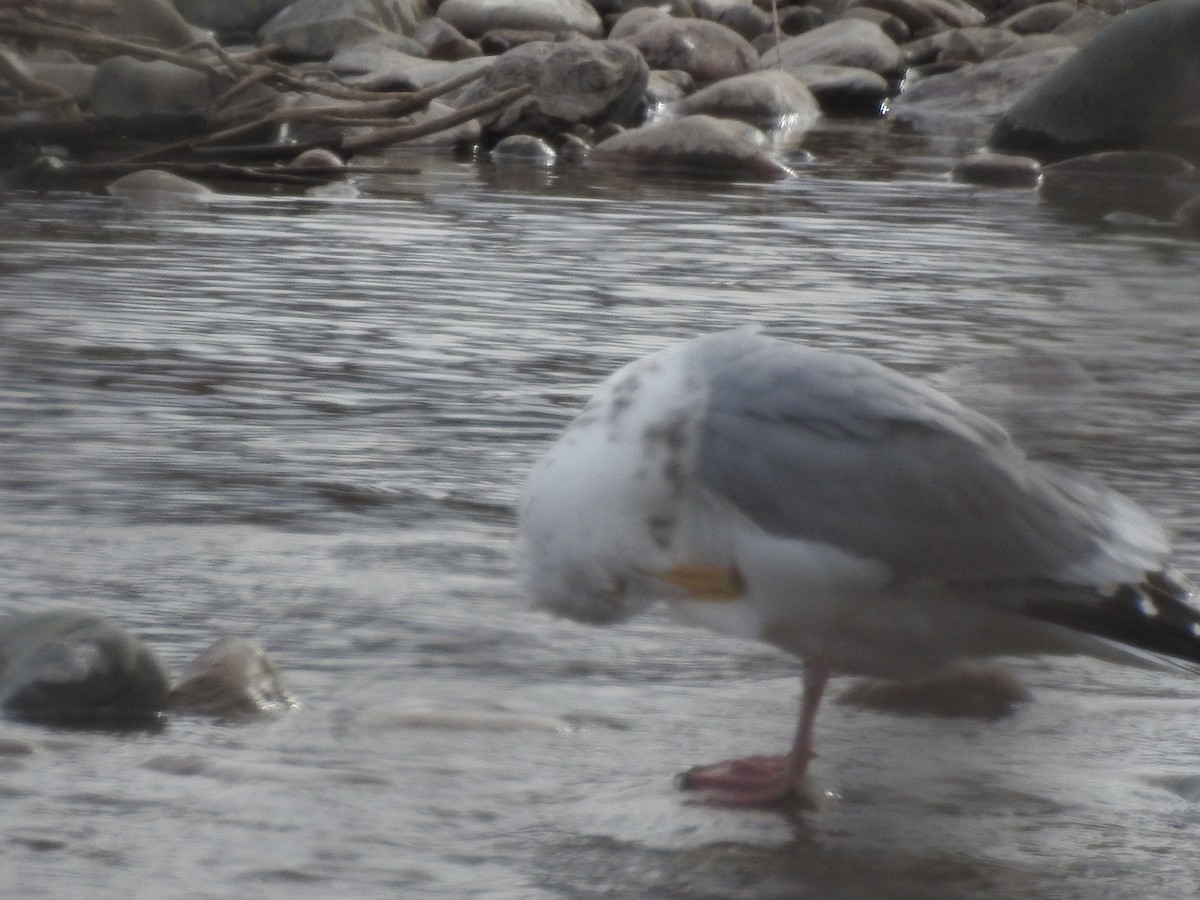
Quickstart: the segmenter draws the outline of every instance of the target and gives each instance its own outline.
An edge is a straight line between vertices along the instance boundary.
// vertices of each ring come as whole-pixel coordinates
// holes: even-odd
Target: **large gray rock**
[[[522,84],[531,84],[532,90],[525,98],[482,120],[485,132],[494,137],[520,132],[554,135],[577,124],[592,125],[603,123],[628,124],[641,103],[649,74],[645,62],[633,48],[621,42],[576,40],[563,42],[534,42],[521,45],[500,56],[480,80],[469,86],[455,101],[460,108]]]
[[[601,19],[593,6],[584,0],[445,0],[438,8],[438,17],[451,24],[467,37],[477,38],[489,31],[500,29],[558,32],[577,32],[588,37],[600,37],[603,31]]]
[[[169,685],[167,670],[148,646],[108,618],[80,609],[17,615],[0,618],[0,707],[10,716],[27,720],[71,724],[141,724],[154,721],[165,706]]]
[[[781,63],[785,70],[792,71],[808,65],[833,65],[864,69],[882,74],[894,72],[901,68],[902,56],[898,46],[877,24],[860,19],[851,18],[837,20],[800,35],[788,39],[764,53],[762,60],[765,67],[772,67]]]
[[[317,59],[328,58],[338,50],[360,41],[392,34],[412,35],[420,22],[433,14],[426,0],[296,0],[273,17],[258,30],[263,43],[278,44],[282,54],[294,57]]]
[[[649,125],[610,137],[596,146],[589,157],[590,165],[661,174],[679,173],[730,180],[749,178],[774,180],[789,177],[794,174],[770,153],[765,134],[744,123],[697,114],[668,122]]]
[[[998,121],[989,143],[999,149],[1038,153],[1063,154],[1122,149],[1152,149],[1173,151],[1192,159],[1200,158],[1200,134],[1187,123],[1200,115],[1200,0],[1161,0],[1123,16],[1080,49],[1076,55],[1018,100]]]
[[[889,101],[889,116],[908,125],[924,130],[937,131],[959,127],[980,128],[991,125],[1032,85],[1040,81],[1077,51],[1072,47],[1055,47],[1047,50],[1013,56],[1005,54],[985,62],[917,80]]]
[[[653,19],[622,39],[637,48],[651,69],[686,71],[699,86],[757,70],[761,67],[758,54],[745,38],[724,25],[704,20],[662,17]]]
[[[149,116],[200,114],[217,94],[208,76],[201,72],[163,60],[144,62],[128,56],[117,56],[105,60],[97,67],[91,82],[89,94],[89,109],[93,116],[116,119],[137,119]]]

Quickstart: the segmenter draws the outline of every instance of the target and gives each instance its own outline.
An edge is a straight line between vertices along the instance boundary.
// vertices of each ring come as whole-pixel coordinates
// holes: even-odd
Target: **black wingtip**
[[[1142,650],[1200,664],[1200,612],[1188,603],[1196,588],[1187,579],[1172,571],[1146,572],[1141,583],[1121,585],[1110,595],[1095,603],[1088,604],[1054,599],[1030,601],[1025,608],[1025,613],[1035,618]]]

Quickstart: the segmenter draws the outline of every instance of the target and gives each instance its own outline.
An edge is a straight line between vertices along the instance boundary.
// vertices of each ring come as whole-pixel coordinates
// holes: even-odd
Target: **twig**
[[[341,143],[341,149],[351,154],[407,141],[446,130],[498,109],[502,108],[528,94],[532,89],[530,85],[522,85],[499,93],[487,99],[463,108],[443,117],[417,125],[408,125],[376,130],[367,134],[346,137]]]
[[[211,63],[172,51],[101,35],[88,31],[77,31],[66,27],[45,25],[37,23],[0,18],[0,33],[60,42],[91,49],[114,51],[134,56],[146,56],[167,61],[183,67],[189,68],[230,81],[236,81],[238,76],[222,70]]]

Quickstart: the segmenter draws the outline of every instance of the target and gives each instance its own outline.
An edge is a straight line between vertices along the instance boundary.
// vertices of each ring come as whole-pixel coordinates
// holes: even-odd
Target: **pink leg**
[[[813,748],[814,723],[830,670],[822,660],[806,661],[801,714],[791,750],[786,756],[753,756],[722,761],[711,765],[696,767],[683,774],[682,788],[703,790],[713,803],[729,806],[760,806],[777,804],[799,798],[809,762],[815,755]]]

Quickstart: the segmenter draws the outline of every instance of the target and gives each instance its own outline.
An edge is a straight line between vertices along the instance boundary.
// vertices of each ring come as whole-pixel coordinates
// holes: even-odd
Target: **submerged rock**
[[[82,610],[64,610],[55,612],[13,615],[0,619],[0,709],[12,717],[39,722],[96,725],[139,725],[155,721],[164,708],[169,687],[168,673],[156,655],[144,642],[104,616]]]
[[[1041,167],[1035,158],[986,152],[977,152],[958,161],[952,171],[952,177],[958,182],[998,187],[1033,187],[1038,184],[1041,174]]]
[[[239,718],[290,709],[297,704],[284,687],[278,668],[258,643],[242,637],[228,636],[220,639],[201,653],[191,664],[182,681],[171,690],[169,700],[170,710],[226,718]]]
[[[490,158],[496,163],[550,166],[556,162],[557,155],[554,149],[543,139],[530,135],[517,134],[502,138],[490,152]]]
[[[204,185],[169,172],[157,169],[145,169],[125,175],[108,185],[107,190],[109,195],[133,207],[144,210],[172,210],[207,201],[220,196]]]
[[[857,682],[841,695],[839,702],[850,706],[903,715],[924,715],[951,718],[972,718],[995,720],[1010,714],[1021,704],[1030,700],[1031,695],[1010,670],[996,663],[984,662],[964,662],[927,677],[905,681],[890,681],[867,679]]]
[[[1140,151],[1116,151],[1077,157],[1044,167],[1039,195],[1042,200],[1080,218],[1095,219],[1114,213],[1127,213],[1164,221],[1179,218],[1182,209],[1200,195],[1200,172],[1186,160],[1170,154]]]

